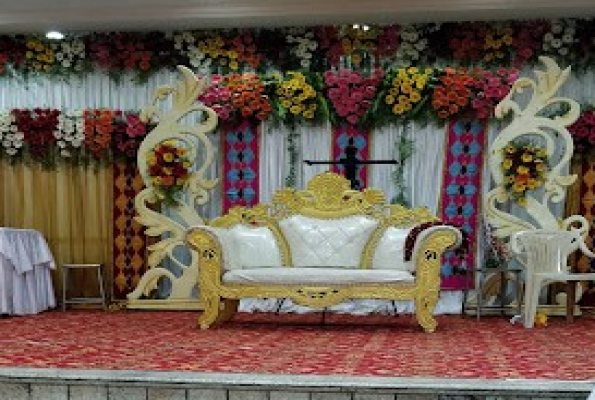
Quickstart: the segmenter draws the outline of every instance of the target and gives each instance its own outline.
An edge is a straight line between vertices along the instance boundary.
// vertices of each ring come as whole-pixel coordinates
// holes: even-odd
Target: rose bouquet
[[[363,76],[358,72],[346,69],[341,69],[337,71],[332,70],[324,72],[324,81],[326,85],[328,97],[332,106],[335,115],[333,119],[344,121],[352,125],[356,125],[360,123],[372,105],[372,102],[377,92],[377,88],[382,80],[384,73],[380,70],[375,70],[371,76],[367,77]]]
[[[158,198],[165,204],[169,206],[175,206],[179,201],[179,197],[183,190],[187,182],[190,175],[189,170],[191,163],[187,156],[187,152],[186,148],[178,146],[175,142],[169,141],[158,144],[147,153],[148,174],[151,179],[151,183],[155,191]]]
[[[546,149],[529,143],[522,143],[511,141],[503,150],[503,158],[501,164],[502,171],[504,175],[504,186],[514,201],[521,205],[526,205],[526,195],[527,191],[539,188],[545,183],[548,166],[548,159]]]

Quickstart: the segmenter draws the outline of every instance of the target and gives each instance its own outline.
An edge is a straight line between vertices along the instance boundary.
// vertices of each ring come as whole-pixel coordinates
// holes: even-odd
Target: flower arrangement
[[[153,56],[147,36],[140,33],[120,32],[115,33],[109,33],[102,35],[96,35],[89,47],[90,58],[96,62],[100,68],[104,69],[112,75],[116,75],[126,71],[134,71],[140,76],[147,75],[152,67]]]
[[[513,38],[513,29],[509,23],[496,23],[488,28],[485,35],[483,48],[484,52],[483,57],[483,61],[488,62],[507,60],[512,50]]]
[[[84,120],[84,124],[85,140],[84,138],[85,150],[96,160],[98,160],[109,155],[110,151],[111,137],[113,130],[113,119],[115,112],[108,109],[99,109],[97,110],[85,110],[83,114]]]
[[[27,151],[32,160],[37,161],[46,167],[52,164],[52,150],[56,142],[54,132],[58,124],[58,119],[59,111],[54,109],[43,109],[38,108],[31,110],[21,110],[17,109],[13,110],[15,121],[18,131],[23,133]]]
[[[175,206],[178,202],[179,196],[183,190],[187,182],[190,175],[189,170],[191,163],[187,156],[187,152],[186,148],[178,146],[174,141],[168,141],[159,144],[147,153],[148,174],[157,196],[163,203],[169,206]]]
[[[190,65],[201,72],[208,72],[211,66],[212,59],[206,56],[204,52],[200,50],[198,44],[200,39],[197,31],[183,31],[172,34],[172,37],[174,49],[187,58]]]
[[[237,54],[237,60],[240,64],[243,63],[254,69],[258,68],[263,59],[262,55],[258,51],[254,37],[251,32],[246,30],[246,31],[241,32],[235,37],[230,40],[232,49],[228,54],[231,57],[234,53]],[[235,72],[238,68],[232,68]]]
[[[147,133],[147,125],[141,121],[138,114],[130,113],[125,114],[120,111],[115,112],[116,120],[114,123],[114,129],[112,133],[112,151],[115,158],[122,159],[135,160],[139,146]]]
[[[503,159],[501,163],[502,171],[504,175],[504,186],[514,201],[520,205],[526,205],[526,191],[536,189],[543,185],[545,181],[548,167],[548,159],[546,150],[530,143],[523,143],[511,141],[503,150]]]
[[[516,24],[515,29],[515,34],[513,38],[513,45],[514,53],[512,61],[514,66],[518,68],[524,65],[529,60],[539,53],[542,45],[542,38],[544,33],[548,28],[546,23],[542,21],[527,21],[525,22]]]
[[[547,32],[543,35],[542,50],[544,53],[549,54],[555,57],[566,56],[570,53],[575,42],[576,24],[574,20],[557,20],[551,24],[549,32]]]
[[[580,118],[567,128],[572,136],[575,148],[580,151],[584,151],[591,150],[595,144],[595,110],[591,109],[588,109],[579,117]]]
[[[15,115],[11,112],[4,112],[0,114],[0,142],[2,143],[2,147],[7,155],[13,157],[18,156],[23,151],[25,135],[19,131],[16,124]],[[0,157],[2,154],[0,151]]]
[[[312,63],[313,53],[318,47],[318,43],[315,39],[314,31],[308,31],[304,28],[290,28],[286,36],[286,42],[290,47],[290,54],[297,58],[300,68],[309,69]]]
[[[476,113],[476,117],[480,119],[486,119],[493,115],[494,110],[498,103],[510,92],[512,85],[519,77],[519,71],[514,69],[510,70],[504,68],[500,68],[494,73],[488,70],[478,71],[479,79],[475,80],[477,92],[471,104]]]
[[[26,68],[31,71],[36,72],[43,72],[47,73],[51,72],[56,63],[55,50],[56,44],[49,44],[37,37],[31,37],[26,43],[26,48],[27,50],[25,54],[26,60]]]
[[[400,68],[393,72],[391,72],[385,76],[385,85],[387,89],[383,90],[383,101],[385,105],[389,107],[391,114],[398,117],[406,115],[412,115],[414,107],[419,104],[423,104],[422,100],[425,99],[434,71],[431,67],[424,70],[420,70],[414,66],[407,68]]]
[[[427,49],[428,41],[419,25],[415,24],[410,24],[408,25],[402,25],[400,33],[400,43],[396,55],[396,61],[399,65],[410,66],[415,64],[421,59],[423,52]]]
[[[56,140],[56,144],[58,148],[60,156],[66,158],[74,157],[81,150],[85,137],[85,126],[82,111],[63,111],[58,116],[58,120],[56,128],[53,133]]]
[[[319,106],[320,96],[315,87],[308,80],[306,75],[303,72],[289,71],[285,75],[285,79],[277,82],[275,91],[277,99],[276,106],[276,111],[280,119],[292,126],[298,122],[309,121],[313,121],[316,117],[320,115],[321,107]]]
[[[227,87],[223,87],[222,84],[223,76],[216,74],[211,77],[211,84],[206,88],[204,93],[197,99],[202,102],[207,106],[213,109],[221,120],[226,121],[230,120],[234,112],[234,108],[231,102],[231,92]]]
[[[72,71],[77,72],[81,72],[85,69],[87,60],[85,50],[85,42],[79,38],[72,38],[68,40],[63,40],[56,44],[54,55],[58,69],[59,69],[65,72]]]
[[[476,62],[481,61],[483,57],[486,32],[486,28],[485,24],[479,23],[462,23],[455,25],[450,33],[449,31],[449,38],[448,45],[452,53],[453,58],[459,61]]]
[[[324,81],[326,85],[328,97],[338,118],[352,125],[356,125],[360,122],[372,105],[372,101],[376,94],[377,88],[383,77],[383,72],[380,70],[375,70],[371,76],[365,77],[358,72],[347,69],[341,69],[337,71],[331,70],[324,72]]]
[[[435,84],[432,95],[432,108],[440,119],[446,119],[463,112],[469,107],[473,99],[472,98],[473,89],[477,84],[477,78],[467,70],[461,69],[446,68],[445,73],[438,78],[438,82]]]

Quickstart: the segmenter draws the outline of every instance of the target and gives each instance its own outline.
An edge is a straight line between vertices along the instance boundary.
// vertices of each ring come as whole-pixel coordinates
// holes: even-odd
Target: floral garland
[[[183,147],[179,147],[174,141],[168,141],[159,144],[149,151],[147,155],[148,173],[151,179],[151,183],[156,193],[158,199],[162,201],[165,205],[172,206],[178,204],[180,195],[184,188],[189,178],[189,169],[191,165],[190,161],[187,156],[187,150]]]
[[[59,151],[60,157],[69,158],[75,157],[82,147],[85,139],[85,125],[82,111],[67,111],[65,112],[61,112],[58,118],[58,122],[54,134]]]
[[[46,167],[52,165],[53,160],[51,152],[56,141],[54,134],[55,129],[58,125],[58,119],[59,111],[52,109],[43,109],[38,108],[31,110],[21,110],[17,109],[13,110],[15,121],[18,131],[23,133],[28,156],[33,160],[39,162]]]
[[[97,160],[109,157],[110,153],[111,135],[113,131],[113,115],[119,113],[108,109],[107,109],[103,109],[99,110],[85,110],[83,114],[84,119],[85,139],[84,138],[85,149],[91,157]]]
[[[511,141],[502,151],[504,156],[501,165],[502,171],[504,175],[504,187],[515,202],[520,205],[526,205],[526,195],[527,191],[536,189],[542,186],[546,179],[548,164],[548,159],[546,149],[532,144]]]
[[[518,70],[508,70],[504,68],[500,68],[494,73],[488,70],[477,72],[481,78],[475,81],[477,91],[471,103],[471,107],[475,112],[476,117],[480,119],[486,119],[492,116],[493,111],[497,105],[510,91],[513,83],[518,79],[519,75]]]
[[[309,82],[313,79],[301,72],[293,71],[289,71],[285,73],[285,77],[279,75],[280,80],[274,83],[276,87],[275,92],[275,109],[277,118],[292,127],[299,123],[307,122],[311,122],[318,119],[323,116],[322,109],[323,107],[319,104],[322,98],[315,86],[320,86]]]
[[[432,79],[434,73],[433,69],[429,68],[420,71],[416,67],[400,68],[387,74],[384,80],[384,87],[378,99],[382,102],[382,107],[387,111],[382,114],[387,114],[391,117],[415,117],[416,112],[420,110],[417,106],[423,104],[428,94],[429,84]]]
[[[466,70],[462,69],[458,69],[446,68],[444,75],[440,76],[434,88],[432,96],[432,106],[439,119],[448,119],[467,110],[471,103],[471,96],[473,92],[473,88],[477,86],[477,78]]]
[[[581,115],[577,121],[568,127],[568,130],[572,136],[574,144],[577,150],[583,152],[592,150],[595,144],[595,110],[589,108]]]
[[[361,74],[355,71],[347,69],[341,69],[337,71],[331,70],[324,73],[324,81],[327,87],[327,93],[335,115],[335,123],[340,122],[346,122],[352,125],[358,125],[371,107],[373,100],[376,94],[377,88],[383,77],[383,72],[380,70],[375,70],[371,76],[365,77]]]
[[[125,114],[118,110],[115,114],[116,118],[112,135],[112,150],[114,158],[126,160],[135,160],[140,145],[147,133],[147,125],[143,122],[142,122],[137,114],[129,113]]]
[[[0,140],[5,153],[14,159],[21,154],[25,141],[25,135],[19,131],[16,124],[15,115],[11,112],[5,112],[0,115]],[[0,151],[0,157],[2,154]]]

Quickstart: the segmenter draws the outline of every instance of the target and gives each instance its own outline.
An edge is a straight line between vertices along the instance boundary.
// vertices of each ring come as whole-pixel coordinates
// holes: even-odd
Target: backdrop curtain
[[[57,269],[53,277],[54,284],[57,294],[61,291],[60,266],[64,263],[103,263],[105,267],[105,276],[108,281],[108,288],[112,286],[110,281],[112,264],[112,167],[90,168],[64,166],[52,171],[22,164],[11,165],[3,160],[0,164],[0,226],[6,227],[36,229],[42,233],[48,242],[57,264]],[[77,287],[75,294],[96,295],[97,287],[95,275],[73,277]]]

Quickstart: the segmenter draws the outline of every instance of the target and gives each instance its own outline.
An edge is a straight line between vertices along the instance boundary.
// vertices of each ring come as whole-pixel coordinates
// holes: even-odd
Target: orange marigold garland
[[[168,141],[155,146],[147,155],[148,173],[151,178],[151,182],[156,192],[158,198],[166,205],[173,206],[178,203],[180,195],[188,181],[191,164],[188,158],[186,148],[178,146],[174,141]]]
[[[477,78],[472,74],[465,70],[458,70],[446,67],[444,75],[440,76],[432,94],[432,107],[440,119],[446,119],[466,111],[470,106],[473,99],[473,89],[476,85]]]
[[[84,119],[85,138],[84,141],[87,152],[96,160],[109,155],[111,136],[114,129],[113,123],[114,113],[112,110],[104,109],[99,110],[85,110],[83,115]]]
[[[543,185],[546,179],[548,166],[548,159],[546,149],[530,143],[522,143],[510,142],[503,150],[503,158],[501,163],[501,167],[504,175],[504,186],[514,201],[521,205],[526,205],[526,195],[527,191],[539,188]]]

